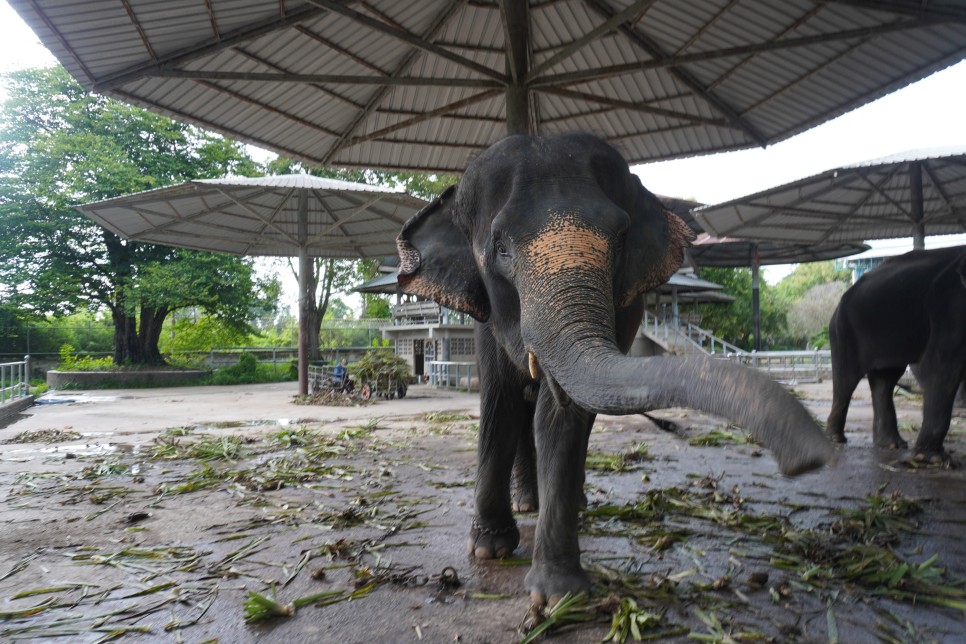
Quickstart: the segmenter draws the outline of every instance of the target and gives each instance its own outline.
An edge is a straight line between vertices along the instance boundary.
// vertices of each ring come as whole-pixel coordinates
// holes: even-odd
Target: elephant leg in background
[[[907,448],[907,442],[901,438],[898,432],[896,411],[894,404],[894,389],[905,370],[905,366],[888,369],[876,370],[868,372],[868,379],[872,397],[873,409],[873,441],[876,446],[894,449]]]
[[[536,457],[532,422],[518,438],[518,443],[512,471],[512,504],[514,512],[532,512],[537,511],[539,504]]]
[[[846,443],[846,438],[844,432],[847,414],[851,402],[851,398],[863,375],[855,365],[855,359],[850,356],[845,357],[836,355],[833,348],[832,362],[833,382],[833,399],[826,426],[827,435],[832,442],[839,443]]]
[[[559,407],[548,387],[542,387],[538,400],[534,427],[537,454],[540,507],[535,535],[532,565],[524,583],[536,603],[552,602],[566,593],[590,589],[590,579],[581,567],[578,534],[578,517],[582,495],[589,426],[593,424],[595,415],[575,405]]]
[[[478,468],[475,491],[475,505],[476,515],[471,532],[469,546],[470,553],[481,559],[507,556],[519,545],[519,533],[512,512],[510,489],[511,474],[518,444],[533,421],[533,404],[526,401],[524,395],[526,381],[496,342],[487,326],[478,324],[476,338],[480,371],[481,409],[478,449]]]
[[[921,383],[923,390],[923,422],[914,447],[915,459],[931,462],[943,462],[947,457],[943,447],[943,443],[950,426],[953,407],[960,380],[953,374],[934,371],[927,365],[922,365]]]

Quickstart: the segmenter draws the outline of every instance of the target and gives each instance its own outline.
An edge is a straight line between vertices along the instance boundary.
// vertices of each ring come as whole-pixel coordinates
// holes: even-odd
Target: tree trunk
[[[166,361],[161,354],[159,348],[159,341],[163,328],[163,324],[169,311],[166,307],[159,308],[141,307],[140,326],[138,333],[138,338],[142,360],[141,364],[158,365],[167,365]]]
[[[318,360],[320,356],[320,341],[321,315],[316,303],[311,300],[302,314],[306,317],[304,324],[307,331],[308,349],[308,355],[310,360]]]
[[[112,318],[114,325],[114,364],[119,366],[123,365],[142,364],[143,360],[137,332],[137,321],[135,317],[125,314],[121,307],[113,307],[112,312]]]

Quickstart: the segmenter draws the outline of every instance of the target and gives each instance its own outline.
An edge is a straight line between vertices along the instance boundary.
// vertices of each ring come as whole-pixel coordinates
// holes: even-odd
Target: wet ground
[[[291,384],[273,385],[58,393],[0,430],[0,640],[60,638],[64,641],[225,642],[516,642],[529,608],[523,581],[531,551],[535,514],[519,515],[523,541],[513,560],[480,564],[467,559],[465,541],[471,519],[478,397],[415,386],[407,398],[357,408],[294,405]],[[906,463],[908,455],[871,447],[871,407],[864,383],[856,393],[847,428],[849,441],[836,466],[790,480],[780,475],[770,457],[721,420],[677,409],[658,414],[680,428],[666,433],[643,417],[601,417],[592,438],[581,544],[598,590],[569,615],[587,620],[553,634],[551,642],[594,642],[608,636],[614,613],[631,642],[630,621],[645,636],[663,636],[666,641],[910,641],[962,641],[966,599],[966,488],[963,469],[915,468]],[[292,616],[245,622],[252,593],[300,604]],[[824,419],[831,399],[829,383],[792,387],[817,417]],[[897,404],[902,432],[913,443],[919,420],[920,398],[900,394]],[[959,415],[946,444],[956,457],[966,453],[966,419]]]

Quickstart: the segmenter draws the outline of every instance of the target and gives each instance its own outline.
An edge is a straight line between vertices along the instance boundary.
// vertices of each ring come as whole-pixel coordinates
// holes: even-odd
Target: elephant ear
[[[665,208],[657,198],[638,182],[638,193],[625,244],[625,262],[622,286],[619,297],[621,307],[629,306],[637,296],[666,282],[680,267],[684,260],[684,249],[690,247],[696,235],[692,229],[678,216]]]
[[[457,186],[451,186],[406,222],[396,241],[400,260],[397,282],[402,292],[428,298],[450,309],[466,313],[479,321],[486,321],[491,313],[486,290],[476,264],[468,238],[454,222],[453,214]]]

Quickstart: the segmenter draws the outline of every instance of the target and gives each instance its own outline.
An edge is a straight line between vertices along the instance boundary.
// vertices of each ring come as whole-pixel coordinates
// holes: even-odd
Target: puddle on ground
[[[117,396],[93,395],[81,393],[68,395],[62,394],[47,394],[35,399],[33,404],[40,405],[69,404],[97,403],[102,402],[114,402],[121,399]]]

